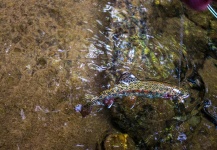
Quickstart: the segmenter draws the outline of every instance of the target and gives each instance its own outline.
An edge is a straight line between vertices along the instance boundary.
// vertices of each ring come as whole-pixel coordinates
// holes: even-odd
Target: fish
[[[199,11],[201,11],[206,10],[208,5],[213,1],[211,0],[180,0],[182,1],[188,6],[192,9]]]
[[[136,78],[133,74],[126,72],[125,74],[124,72],[120,80],[120,83],[116,85],[112,88],[104,91],[98,96],[91,99],[86,105],[82,106],[80,112],[83,117],[84,117],[91,113],[92,107],[93,106],[97,104],[99,104],[106,105],[109,109],[113,104],[116,98],[121,98],[127,96],[140,96],[146,98],[155,98],[172,99],[172,100],[176,99],[180,100],[178,101],[183,103],[185,98],[189,97],[190,94],[189,94],[188,90],[183,89],[176,86],[171,85],[167,83],[165,83],[154,81],[141,81]]]

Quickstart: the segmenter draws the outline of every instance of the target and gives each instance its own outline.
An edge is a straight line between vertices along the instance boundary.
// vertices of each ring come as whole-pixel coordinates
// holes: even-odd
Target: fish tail
[[[82,117],[85,117],[91,113],[92,109],[92,103],[91,102],[89,103],[85,104],[87,105],[82,106],[80,113],[81,113]]]

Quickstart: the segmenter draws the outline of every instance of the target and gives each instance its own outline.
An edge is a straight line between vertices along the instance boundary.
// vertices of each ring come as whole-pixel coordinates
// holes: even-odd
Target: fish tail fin
[[[91,113],[92,109],[92,103],[87,103],[86,105],[82,106],[80,112],[83,118],[84,117],[85,117]]]

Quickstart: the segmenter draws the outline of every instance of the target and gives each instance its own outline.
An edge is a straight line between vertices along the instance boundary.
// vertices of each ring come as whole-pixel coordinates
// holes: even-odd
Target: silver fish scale
[[[158,82],[152,81],[135,81],[137,82],[132,82],[128,84],[119,84],[117,85],[113,88],[103,91],[101,95],[98,97],[93,98],[91,101],[94,104],[98,102],[103,103],[105,99],[108,99],[120,97],[133,95],[134,96],[143,96],[147,98],[179,98],[181,101],[183,98],[187,98],[189,95],[189,93],[185,90],[182,89],[175,86],[171,86],[165,83]]]

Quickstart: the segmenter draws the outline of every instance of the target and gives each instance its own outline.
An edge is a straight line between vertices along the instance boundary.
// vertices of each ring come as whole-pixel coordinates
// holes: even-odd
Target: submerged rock
[[[186,100],[186,103],[177,103],[177,101],[166,100],[162,99],[151,99],[140,97],[133,97],[133,99],[130,97],[125,97],[122,99],[117,99],[116,103],[111,109],[112,121],[116,127],[120,129],[124,132],[129,134],[129,136],[133,138],[137,145],[141,148],[158,148],[166,144],[167,145],[173,143],[179,143],[181,140],[177,140],[179,132],[184,131],[179,125],[184,125],[186,129],[190,128],[196,128],[200,121],[200,116],[198,115],[200,111],[195,111],[191,113],[196,107],[200,101],[192,102],[191,98],[193,99],[197,97],[192,97]],[[188,133],[189,131],[184,130]]]
[[[200,110],[205,91],[205,85],[200,75],[195,76],[194,72],[198,72],[198,68],[202,68],[209,50],[208,41],[205,37],[208,33],[210,21],[204,19],[204,15],[194,15],[184,8],[179,0],[162,2],[157,0],[155,1],[126,1],[116,0],[109,11],[111,15],[111,30],[109,30],[110,47],[112,48],[112,55],[108,55],[112,72],[117,72],[117,70],[125,69],[133,73],[140,79],[152,79],[160,81],[165,81],[176,84],[187,86],[192,96],[183,103],[177,103],[177,101],[173,101],[161,99],[151,99],[131,96],[117,99],[115,105],[111,108],[112,120],[115,125],[134,139],[140,148],[160,148],[167,149],[172,145],[178,145],[183,142],[186,143],[192,139],[191,130],[195,130],[201,122]],[[180,133],[186,134],[185,140],[181,140]],[[196,23],[202,17],[202,22]],[[213,24],[211,29],[215,30]],[[187,82],[187,78],[192,80]]]
[[[98,140],[98,142],[95,149],[100,150],[134,150],[138,149],[135,144],[133,140],[129,135],[125,133],[121,133],[115,130],[111,130],[106,132],[101,136],[102,138]]]
[[[117,133],[113,133],[113,134],[108,135],[105,139],[103,143],[105,150],[135,150],[136,148],[136,147],[133,141],[129,136],[128,134]]]

